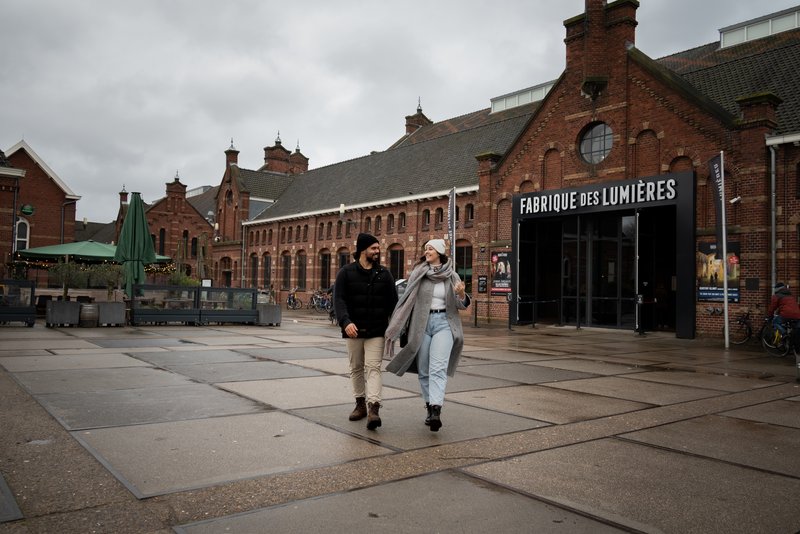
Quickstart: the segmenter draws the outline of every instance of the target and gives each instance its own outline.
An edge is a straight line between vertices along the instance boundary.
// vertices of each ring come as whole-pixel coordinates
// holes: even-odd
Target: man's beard
[[[376,254],[369,256],[368,254],[367,259],[367,261],[377,266],[380,262],[380,253],[376,253]]]

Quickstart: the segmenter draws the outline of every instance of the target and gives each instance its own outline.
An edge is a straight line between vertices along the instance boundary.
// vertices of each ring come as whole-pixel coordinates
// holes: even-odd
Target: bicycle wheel
[[[752,328],[748,323],[740,319],[732,319],[729,328],[729,339],[731,343],[739,345],[745,343],[751,339],[752,335]]]
[[[785,356],[789,350],[788,340],[784,337],[771,325],[766,325],[761,332],[761,343],[766,352],[772,356],[781,357]]]
[[[293,309],[300,309],[303,307],[303,303],[299,298],[295,298],[294,300],[294,304],[292,308]]]

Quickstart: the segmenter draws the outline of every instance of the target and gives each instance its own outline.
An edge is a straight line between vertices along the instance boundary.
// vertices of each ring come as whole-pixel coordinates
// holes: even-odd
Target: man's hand
[[[344,330],[347,336],[351,338],[357,338],[358,334],[358,329],[354,323],[351,323],[346,326]]]

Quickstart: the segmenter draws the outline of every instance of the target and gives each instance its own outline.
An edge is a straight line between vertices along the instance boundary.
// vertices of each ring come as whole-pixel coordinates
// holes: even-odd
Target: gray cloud
[[[425,113],[435,122],[487,107],[491,97],[556,78],[564,68],[563,21],[584,11],[584,1],[511,0],[493,3],[476,0],[381,2],[361,0],[315,0],[287,3],[241,0],[222,3],[209,0],[106,2],[98,0],[7,0],[4,4],[0,48],[5,52],[0,77],[0,146],[5,150],[23,137],[82,198],[78,205],[78,217],[107,222],[116,215],[118,190],[141,191],[146,201],[159,199],[177,171],[189,187],[218,183],[224,169],[224,152],[233,137],[243,167],[256,168],[263,163],[263,147],[273,144],[279,129],[284,145],[293,150],[297,141],[314,168],[385,149],[404,133],[404,117],[414,112],[420,96]],[[639,9],[637,46],[653,58],[715,41],[721,27],[792,6],[791,0],[775,0],[766,6],[744,0],[665,1],[643,0]]]

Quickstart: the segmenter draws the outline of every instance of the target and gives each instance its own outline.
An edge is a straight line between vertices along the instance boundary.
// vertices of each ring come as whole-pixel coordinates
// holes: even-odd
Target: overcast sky
[[[489,98],[555,79],[565,67],[564,20],[584,12],[585,0],[409,0],[399,1],[317,0],[285,2],[262,0],[69,0],[0,0],[0,103],[0,148],[6,150],[23,138],[80,198],[76,217],[104,223],[116,217],[119,190],[140,191],[146,203],[161,198],[177,171],[188,188],[219,184],[224,170],[224,153],[233,138],[242,168],[258,169],[263,163],[263,147],[273,145],[279,131],[284,146],[293,151],[298,143],[312,169],[385,149],[404,134],[405,116],[415,113],[419,97],[425,114],[435,122],[489,107]],[[636,46],[654,59],[717,40],[722,27],[798,5],[800,0],[640,0]]]

